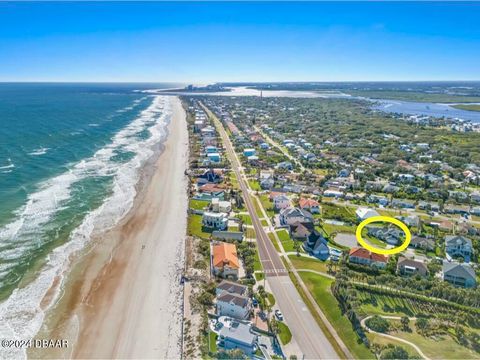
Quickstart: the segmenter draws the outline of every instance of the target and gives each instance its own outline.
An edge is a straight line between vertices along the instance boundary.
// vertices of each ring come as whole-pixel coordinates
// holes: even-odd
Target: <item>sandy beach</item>
[[[69,339],[68,349],[45,352],[38,350],[29,352],[29,357],[118,358],[179,358],[181,354],[181,338],[183,293],[180,282],[184,261],[184,240],[186,231],[187,193],[187,179],[184,173],[187,165],[188,145],[188,135],[184,111],[178,98],[172,98],[173,116],[168,128],[169,134],[162,153],[153,165],[154,171],[137,198],[135,207],[121,224],[94,240],[87,253],[78,260],[69,277],[60,301],[48,317],[41,332],[41,338]]]

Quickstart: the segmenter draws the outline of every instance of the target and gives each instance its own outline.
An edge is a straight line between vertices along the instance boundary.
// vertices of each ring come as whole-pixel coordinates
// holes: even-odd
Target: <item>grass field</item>
[[[189,202],[189,207],[192,209],[198,210],[202,210],[211,203],[208,202],[210,201],[199,200],[191,199]]]
[[[339,233],[355,233],[356,229],[356,226],[352,225],[336,225],[324,223],[322,223],[322,226],[329,235],[334,232]]]
[[[335,297],[331,294],[330,289],[333,280],[320,275],[305,272],[299,274],[317,303],[333,326],[346,345],[356,358],[365,359],[373,359],[374,357],[370,350],[362,343],[354,331],[350,322],[345,315],[342,314]]]
[[[299,257],[295,255],[289,255],[289,258],[293,265],[296,269],[307,269],[326,273],[328,269],[327,267],[327,263],[328,262],[301,256]]]
[[[290,331],[290,330],[286,324],[282,322],[278,322],[279,332],[278,337],[279,335],[280,340],[283,345],[286,345],[291,341],[292,335]]]
[[[280,253],[280,249],[278,244],[275,238],[273,233],[268,233],[268,237],[269,237],[274,246],[278,253],[279,251]]]
[[[254,275],[257,282],[263,280],[264,278],[265,277],[263,272],[259,273],[255,273]]]
[[[262,190],[260,184],[257,180],[249,179],[248,182],[251,189],[255,191],[260,191]]]
[[[275,214],[274,210],[273,209],[273,203],[269,200],[269,196],[266,194],[260,194],[259,197],[260,202],[270,218],[274,216]]]
[[[209,334],[208,338],[209,342],[209,351],[212,353],[216,353],[217,351],[217,347],[216,342],[218,335],[212,331],[210,331]]]
[[[451,106],[457,109],[465,110],[470,111],[480,111],[480,105],[468,104],[470,105],[462,104],[456,104],[458,105],[453,105]]]
[[[190,214],[188,218],[188,234],[192,236],[195,236],[206,239],[209,239],[211,235],[211,230],[208,230],[203,227],[202,222],[202,216],[200,215],[194,214]]]
[[[245,225],[252,225],[252,220],[250,216],[251,215],[240,214],[238,217],[242,220]]]
[[[287,231],[283,229],[281,229],[276,231],[277,234],[281,242],[283,247],[286,252],[292,252],[296,251],[295,248],[295,240],[291,239]],[[304,252],[302,248],[300,243],[300,252]]]

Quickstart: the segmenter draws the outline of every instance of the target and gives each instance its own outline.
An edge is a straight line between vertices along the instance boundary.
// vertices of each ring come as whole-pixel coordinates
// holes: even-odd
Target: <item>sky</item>
[[[260,3],[246,2],[160,2],[128,3],[103,2],[51,3],[0,2],[0,81],[165,82],[206,83],[228,81],[355,81],[480,80],[480,3],[412,2],[401,3],[383,2]]]

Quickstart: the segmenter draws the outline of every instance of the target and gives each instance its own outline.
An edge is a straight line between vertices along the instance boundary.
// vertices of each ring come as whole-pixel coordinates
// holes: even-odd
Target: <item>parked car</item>
[[[252,298],[252,303],[254,307],[257,307],[258,305],[258,300],[256,298]]]
[[[275,310],[275,317],[278,319],[276,320],[283,321],[283,315],[280,310],[276,309],[278,310]]]

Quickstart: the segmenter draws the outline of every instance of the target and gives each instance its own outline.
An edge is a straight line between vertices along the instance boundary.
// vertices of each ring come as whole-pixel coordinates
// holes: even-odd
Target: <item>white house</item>
[[[356,211],[356,215],[359,220],[362,221],[368,218],[376,216],[379,216],[379,214],[376,210],[369,208],[358,208]]]
[[[256,346],[258,335],[252,333],[251,324],[244,321],[234,321],[233,319],[227,320],[228,318],[224,317],[220,317],[218,321],[224,323],[220,330],[217,345],[225,350],[236,349],[242,350],[248,357],[252,357],[256,350]]]
[[[202,224],[207,227],[213,228],[219,230],[223,230],[227,229],[228,225],[228,218],[227,214],[223,213],[209,212],[208,211],[203,213],[202,218]]]
[[[232,209],[230,201],[223,201],[218,198],[213,198],[211,202],[211,207],[213,212],[226,213],[230,213]]]
[[[220,316],[226,316],[231,317],[237,319],[248,319],[251,309],[249,298],[244,296],[238,295],[234,293],[223,292],[217,297],[216,306],[216,314]]]
[[[283,194],[276,195],[273,199],[274,208],[279,209],[284,209],[290,206],[290,200],[287,196]]]

